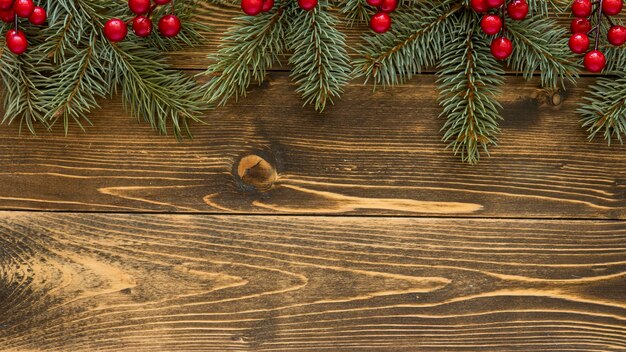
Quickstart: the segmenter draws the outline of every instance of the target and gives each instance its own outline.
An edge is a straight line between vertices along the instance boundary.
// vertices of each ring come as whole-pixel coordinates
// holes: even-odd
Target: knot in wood
[[[244,183],[253,187],[259,191],[266,191],[270,189],[278,178],[276,168],[263,158],[257,155],[252,154],[243,157],[240,160],[237,167],[237,175]]]

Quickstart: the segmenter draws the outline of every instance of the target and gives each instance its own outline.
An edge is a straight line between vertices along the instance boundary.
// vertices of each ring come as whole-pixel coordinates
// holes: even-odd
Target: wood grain
[[[584,78],[578,86],[555,98],[538,88],[537,80],[526,84],[521,78],[507,77],[507,87],[501,98],[505,113],[500,143],[478,166],[467,166],[443,147],[433,75],[425,75],[394,89],[372,92],[371,87],[352,83],[343,100],[323,115],[302,107],[286,74],[272,73],[270,81],[252,91],[249,97],[234,106],[218,109],[207,116],[207,125],[194,125],[195,140],[180,143],[171,137],[158,137],[147,125],[138,123],[124,113],[118,101],[103,103],[106,108],[93,114],[94,127],[83,133],[74,128],[66,138],[61,128],[32,137],[27,132],[19,136],[17,126],[4,126],[0,131],[0,209],[134,212],[141,211],[209,213],[369,214],[513,217],[626,219],[626,148],[622,146],[607,147],[603,141],[587,142],[586,132],[580,128],[575,109],[583,91],[593,80]],[[260,164],[246,161],[240,166],[241,159],[266,161]]]
[[[37,213],[2,213],[0,221],[0,351],[321,351],[325,350],[390,351],[625,351],[626,347],[626,223],[611,221],[545,221],[382,218],[67,214]]]

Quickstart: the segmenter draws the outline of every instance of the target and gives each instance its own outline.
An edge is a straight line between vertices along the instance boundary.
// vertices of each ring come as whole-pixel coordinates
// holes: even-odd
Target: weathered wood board
[[[611,221],[554,221],[337,217],[66,214],[26,213],[1,213],[0,222],[0,348],[4,351],[410,351],[626,351],[626,223]]]
[[[626,219],[626,148],[620,145],[608,147],[603,140],[589,143],[575,110],[585,87],[594,81],[588,77],[563,94],[561,105],[552,105],[554,99],[538,88],[538,82],[525,83],[521,78],[509,77],[501,99],[505,109],[499,145],[477,166],[464,165],[441,142],[441,126],[433,76],[425,75],[397,88],[373,92],[371,87],[352,83],[343,99],[323,115],[303,108],[286,73],[272,73],[268,82],[234,106],[214,110],[207,117],[207,125],[194,125],[195,140],[180,143],[171,137],[159,137],[148,127],[125,114],[118,102],[104,104],[106,108],[93,114],[94,127],[83,133],[76,128],[66,137],[61,128],[52,133],[43,131],[39,136],[17,135],[17,126],[0,128],[0,209],[143,212],[343,214],[431,215],[444,216]],[[243,183],[237,171],[239,160],[251,154],[265,159],[278,174],[261,193],[249,183],[259,186],[271,175],[251,175]]]

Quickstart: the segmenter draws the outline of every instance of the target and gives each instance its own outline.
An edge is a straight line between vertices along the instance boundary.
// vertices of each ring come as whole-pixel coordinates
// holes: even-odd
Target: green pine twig
[[[500,65],[491,55],[488,40],[482,33],[478,33],[476,24],[478,20],[474,14],[468,13],[458,19],[456,26],[457,31],[452,34],[446,52],[442,55],[438,73],[440,77],[438,81],[440,95],[439,102],[443,109],[441,116],[446,118],[443,128],[444,134],[443,138],[455,154],[460,154],[463,161],[473,164],[479,162],[481,150],[488,153],[488,145],[496,144],[499,131],[498,122],[501,118],[499,111],[501,107],[496,98],[503,81],[502,76],[504,72]]]
[[[350,60],[346,48],[345,36],[336,27],[337,21],[333,15],[329,13],[325,0],[312,11],[294,11],[292,17],[286,42],[288,47],[293,53],[289,61],[292,66],[291,75],[298,86],[297,90],[302,96],[305,104],[312,104],[317,111],[323,111],[328,103],[342,94],[343,88],[349,80],[351,71]]]

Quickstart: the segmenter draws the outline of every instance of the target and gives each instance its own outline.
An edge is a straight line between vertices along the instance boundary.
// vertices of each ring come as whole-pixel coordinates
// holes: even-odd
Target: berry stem
[[[502,31],[502,32],[503,37],[506,33],[506,14],[505,16],[506,1],[501,7],[501,16],[503,24]]]
[[[601,25],[602,17],[602,8],[603,0],[599,0],[597,4],[598,4],[596,10],[597,11],[596,18],[597,23],[596,24],[596,34],[595,41],[594,50],[598,50],[600,34]]]
[[[145,16],[150,19],[153,12],[156,8],[159,5],[155,3],[156,4],[153,4],[150,8],[148,12]]]
[[[19,26],[18,17],[17,13],[14,17],[14,29],[17,33]]]

